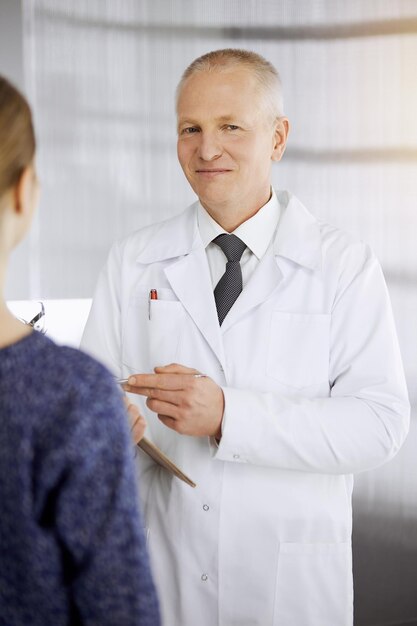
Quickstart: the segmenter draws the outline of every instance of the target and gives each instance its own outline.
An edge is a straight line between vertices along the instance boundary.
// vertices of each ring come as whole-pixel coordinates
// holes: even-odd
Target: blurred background
[[[0,0],[0,70],[26,92],[34,110],[38,139],[38,166],[42,187],[41,205],[29,240],[18,249],[13,258],[6,295],[9,300],[55,300],[91,298],[100,267],[104,264],[111,242],[135,229],[179,212],[195,199],[176,161],[174,90],[183,70],[197,55],[221,47],[248,47],[266,56],[280,71],[284,86],[285,110],[292,124],[287,153],[273,171],[274,187],[290,189],[316,215],[354,233],[371,244],[382,264],[392,299],[413,409],[411,432],[403,449],[390,465],[356,477],[354,529],[355,626],[417,626],[417,238],[417,0],[139,0]]]

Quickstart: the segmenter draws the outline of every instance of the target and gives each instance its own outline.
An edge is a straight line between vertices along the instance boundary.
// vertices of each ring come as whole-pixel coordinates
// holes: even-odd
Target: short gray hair
[[[241,49],[228,48],[209,52],[197,58],[187,67],[182,76],[176,90],[176,107],[178,107],[178,102],[181,91],[185,83],[192,75],[202,72],[223,71],[228,70],[234,67],[244,67],[251,71],[263,90],[269,111],[274,119],[283,116],[283,97],[281,80],[278,72],[272,64],[259,54],[252,51]]]

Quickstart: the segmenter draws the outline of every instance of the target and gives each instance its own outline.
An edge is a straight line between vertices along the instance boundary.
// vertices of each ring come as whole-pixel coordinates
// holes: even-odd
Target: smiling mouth
[[[223,174],[231,172],[233,170],[226,169],[222,169],[218,168],[216,169],[200,169],[195,171],[197,175],[198,174],[208,176],[214,176],[219,174]]]

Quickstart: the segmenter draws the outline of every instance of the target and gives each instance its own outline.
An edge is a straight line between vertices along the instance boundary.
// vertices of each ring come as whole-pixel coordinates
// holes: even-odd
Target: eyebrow
[[[224,116],[218,117],[216,121],[223,122],[237,121],[238,119],[236,116],[232,115],[226,115]]]
[[[219,116],[215,121],[218,122],[238,122],[239,118],[236,117],[238,116],[230,115]],[[199,125],[198,122],[194,121],[193,120],[188,118],[183,118],[185,119],[180,119],[178,122],[178,127],[179,127],[185,124],[193,125]],[[240,120],[240,123],[243,123],[243,120]]]
[[[195,124],[197,123],[190,119],[182,119],[178,120],[178,127],[185,124],[190,125],[197,125]]]

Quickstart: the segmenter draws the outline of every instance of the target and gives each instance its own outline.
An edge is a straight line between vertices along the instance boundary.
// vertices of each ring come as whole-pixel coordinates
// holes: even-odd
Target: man
[[[113,248],[106,268],[100,278],[83,344],[109,365],[119,377],[130,376],[127,390],[145,398],[149,436],[198,483],[195,491],[149,462],[142,467],[142,481],[152,561],[166,626],[348,626],[352,624],[351,503],[353,473],[375,467],[393,458],[407,434],[409,405],[388,296],[380,268],[368,246],[313,217],[294,196],[285,191],[273,192],[270,185],[271,163],[282,159],[290,126],[282,110],[281,86],[276,70],[258,54],[237,50],[222,50],[203,55],[186,70],[178,89],[178,157],[185,174],[199,201],[179,216],[135,233]]]

